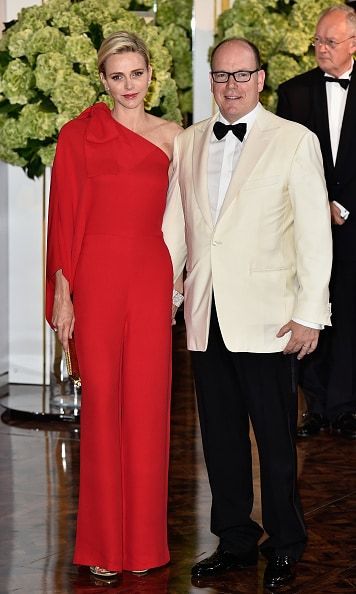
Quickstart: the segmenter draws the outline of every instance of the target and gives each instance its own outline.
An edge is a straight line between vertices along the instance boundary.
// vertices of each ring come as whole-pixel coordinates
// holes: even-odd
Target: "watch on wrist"
[[[174,304],[178,309],[184,300],[184,296],[176,290],[174,288],[172,298],[173,305]]]

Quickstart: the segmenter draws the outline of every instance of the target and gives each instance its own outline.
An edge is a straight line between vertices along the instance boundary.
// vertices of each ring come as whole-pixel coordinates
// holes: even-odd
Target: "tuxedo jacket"
[[[350,211],[349,218],[343,226],[333,226],[334,250],[334,258],[344,260],[356,260],[356,111],[356,67],[354,66],[347,97],[340,137],[336,163],[333,163],[330,138],[326,89],[323,70],[317,68],[296,77],[280,85],[278,92],[279,98],[277,109],[277,114],[282,117],[303,124],[315,133],[319,139],[323,157],[324,168],[329,200],[336,200]]]
[[[175,279],[180,275],[185,264],[187,274],[184,287],[185,301],[184,311],[189,349],[204,351],[207,346],[213,290],[221,330],[227,349],[237,352],[275,352],[283,350],[290,337],[276,338],[278,330],[293,317],[322,324],[330,324],[328,291],[332,248],[329,209],[318,138],[304,127],[275,116],[261,107],[246,141],[226,194],[216,225],[212,222],[208,192],[208,152],[215,116],[190,127],[176,138],[167,206],[163,224],[164,236],[172,257]]]

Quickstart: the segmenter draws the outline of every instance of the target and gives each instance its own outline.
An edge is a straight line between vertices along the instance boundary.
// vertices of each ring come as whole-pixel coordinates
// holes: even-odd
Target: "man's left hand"
[[[337,225],[343,225],[345,222],[345,218],[342,217],[340,209],[334,202],[330,202],[330,206],[331,220],[332,224]]]
[[[277,337],[283,337],[287,332],[291,332],[291,337],[284,350],[283,353],[286,354],[298,353],[297,359],[302,359],[305,355],[313,352],[317,347],[320,330],[307,327],[291,320],[279,330]]]

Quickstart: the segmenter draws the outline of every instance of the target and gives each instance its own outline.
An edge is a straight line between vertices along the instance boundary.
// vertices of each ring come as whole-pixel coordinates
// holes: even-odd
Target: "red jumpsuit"
[[[160,148],[115,121],[105,104],[97,104],[63,127],[59,139],[52,177],[49,219],[47,276],[47,319],[51,321],[55,272],[60,268],[69,282],[74,304],[76,345],[82,382],[80,475],[79,507],[74,563],[95,565],[114,570],[138,570],[163,565],[169,561],[167,542],[167,494],[171,360],[171,318],[172,268],[169,254],[162,237],[161,226],[166,200],[169,159]]]

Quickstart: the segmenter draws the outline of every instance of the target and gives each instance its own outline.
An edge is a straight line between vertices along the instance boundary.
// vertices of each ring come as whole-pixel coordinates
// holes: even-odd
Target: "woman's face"
[[[126,109],[131,109],[135,108],[143,102],[151,80],[152,68],[146,66],[145,60],[141,54],[133,52],[125,52],[118,54],[114,54],[108,57],[105,62],[105,75],[100,72],[100,76],[105,88],[113,98],[116,106],[118,105]]]

